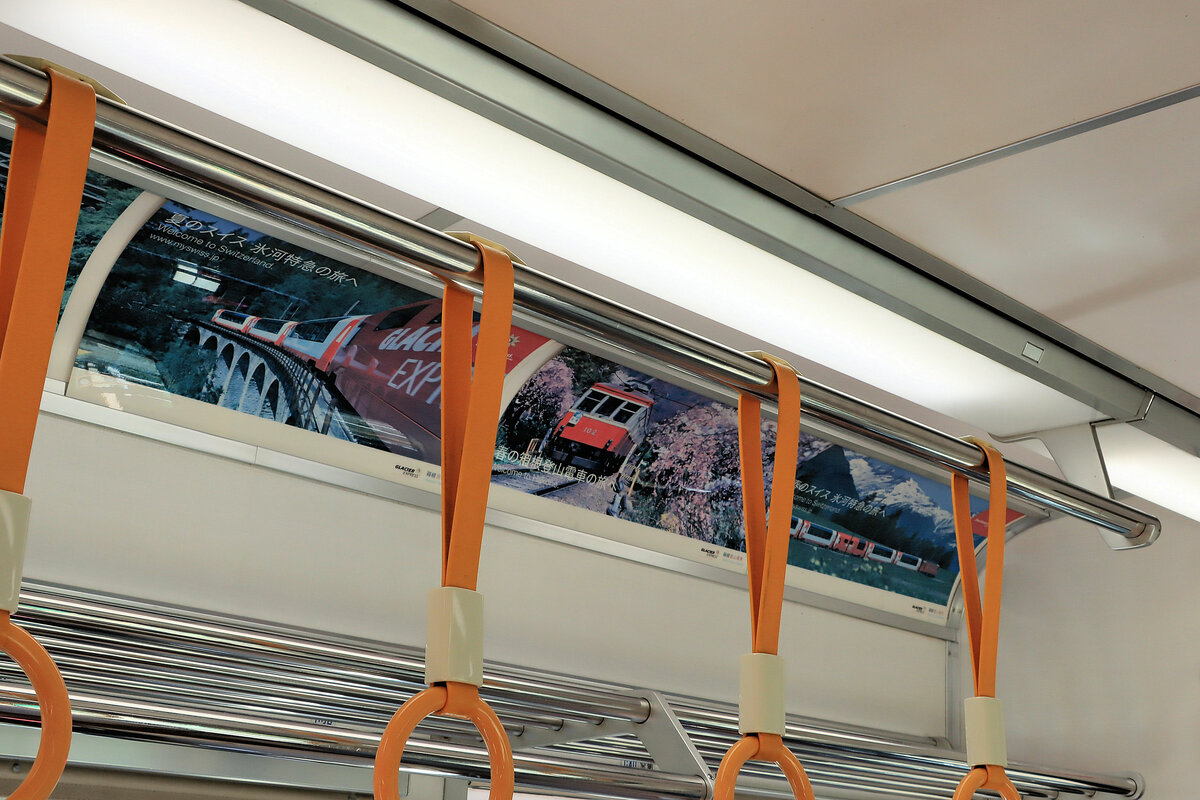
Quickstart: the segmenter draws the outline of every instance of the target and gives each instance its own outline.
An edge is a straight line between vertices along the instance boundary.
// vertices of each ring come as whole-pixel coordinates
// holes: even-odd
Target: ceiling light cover
[[[453,211],[790,352],[987,431],[1010,434],[1089,421],[1099,416],[1092,408],[670,206],[234,0],[207,0],[202,7],[137,0],[108,0],[100,14],[91,0],[3,0],[0,5],[6,24],[311,153]]]

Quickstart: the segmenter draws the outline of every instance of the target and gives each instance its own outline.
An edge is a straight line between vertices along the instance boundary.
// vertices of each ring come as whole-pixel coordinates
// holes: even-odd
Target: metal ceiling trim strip
[[[1012,156],[1093,131],[1190,100],[1200,96],[1199,83],[1045,132],[876,186],[832,200],[834,206],[845,207]]]
[[[871,242],[903,263],[910,264],[930,278],[954,289],[1030,330],[1035,331],[1047,341],[1055,343],[1055,349],[1067,349],[1088,364],[1097,365],[1156,396],[1161,396],[1186,409],[1193,415],[1200,415],[1200,398],[1025,305],[954,266],[931,255],[912,244],[884,230],[848,209],[831,206],[826,218],[849,235]],[[1063,377],[1080,388],[1090,385],[1091,378],[1072,375]],[[1110,414],[1114,419],[1125,420],[1138,415],[1140,410],[1131,414]],[[1146,394],[1139,409],[1144,407],[1150,395]],[[1067,391],[1071,396],[1081,399],[1079,394]],[[1200,426],[1199,417],[1191,425]]]

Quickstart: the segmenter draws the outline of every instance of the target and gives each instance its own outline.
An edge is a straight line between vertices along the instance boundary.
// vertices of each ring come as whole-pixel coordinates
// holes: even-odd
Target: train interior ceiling
[[[950,435],[989,438],[1013,461],[1161,519],[1161,537],[1134,547],[1082,519],[1014,501],[998,669],[1011,757],[1029,774],[1024,796],[1184,797],[1200,744],[1200,642],[1191,611],[1200,604],[1200,373],[1187,343],[1200,335],[1198,188],[1200,115],[1200,17],[1189,2],[754,2],[479,0],[211,0],[203,4],[0,0],[2,52],[44,57],[98,79],[135,110],[341,195],[441,231],[469,231],[508,247],[533,269],[736,350],[777,353],[811,380]],[[82,211],[105,221],[74,270],[47,381],[26,494],[35,499],[26,570],[30,625],[59,645],[82,725],[60,797],[368,794],[369,758],[388,709],[419,685],[426,596],[438,577],[436,280],[231,194],[214,168],[212,187],[98,153]],[[737,663],[747,644],[745,570],[718,497],[725,483],[672,487],[664,458],[730,458],[705,431],[731,431],[731,394],[654,357],[518,308],[479,583],[488,600],[485,651],[511,736],[533,740],[517,789],[566,796],[688,798],[689,783],[653,785],[654,736],[636,730],[640,707],[670,706],[703,760],[726,732],[713,720],[737,701]],[[821,797],[901,797],[851,753],[863,746],[900,773],[962,748],[961,698],[972,688],[943,501],[947,472],[817,421],[805,429],[780,654],[787,658],[787,703]],[[427,737],[408,795],[466,796],[464,773],[437,744],[475,743],[454,727]],[[0,754],[19,775],[34,746],[28,707],[0,723]],[[130,300],[170,246],[169,301]],[[597,746],[535,732],[584,722],[612,726],[612,740]],[[902,796],[950,797],[946,771]],[[840,487],[840,509],[817,503],[818,471]],[[127,228],[84,305],[84,288],[122,225]],[[921,519],[928,528],[885,539],[883,521]],[[194,356],[210,370],[185,391],[181,363]],[[783,784],[764,774],[746,796],[770,796]],[[1112,784],[1085,792],[1068,777],[1095,774]],[[221,237],[224,260],[205,252],[201,234]],[[153,328],[162,348],[129,344]],[[535,407],[530,386],[558,399]]]

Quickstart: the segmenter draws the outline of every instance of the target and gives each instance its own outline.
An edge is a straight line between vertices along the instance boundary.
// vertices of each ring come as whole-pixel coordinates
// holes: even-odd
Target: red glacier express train
[[[345,327],[330,326],[325,341],[333,346],[315,363],[392,452],[436,463],[440,449],[441,327],[441,300],[431,299],[381,311],[368,316],[347,318]],[[510,336],[507,372],[511,373],[540,349],[549,345],[534,362],[534,369],[558,347],[547,338],[513,326]],[[297,336],[308,323],[300,323],[284,342]]]
[[[865,538],[842,531],[837,531],[802,518],[793,515],[791,537],[818,547],[825,548],[848,555],[882,563],[891,564],[935,578],[939,570],[937,563],[888,547]]]
[[[344,345],[357,332],[359,325],[368,317],[362,316],[317,319],[298,323],[281,339],[281,346],[320,372],[328,373],[335,357]]]
[[[440,452],[441,300],[429,299],[371,314],[303,320],[264,318],[223,309],[214,313],[213,324],[247,335],[288,352],[321,375],[343,395],[353,409],[393,453],[436,463]],[[511,330],[508,363],[509,374],[540,348],[547,347],[533,365],[534,369],[550,357],[558,347],[545,337],[515,327]]]
[[[244,331],[250,336],[273,345],[280,346],[283,340],[299,323],[283,319],[269,318],[258,318]]]
[[[261,318],[259,317],[226,309],[221,309],[214,313],[212,320],[213,324],[238,332],[245,332]]]

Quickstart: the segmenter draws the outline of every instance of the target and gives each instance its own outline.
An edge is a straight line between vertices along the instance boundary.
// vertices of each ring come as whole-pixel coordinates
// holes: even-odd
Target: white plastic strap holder
[[[428,598],[427,636],[425,676],[427,684],[453,682],[482,686],[483,679],[483,594],[458,587],[440,587],[430,591]]]
[[[30,514],[32,503],[31,499],[23,495],[0,490],[0,609],[15,612],[18,606],[28,534]]]
[[[748,653],[741,656],[739,690],[739,732],[743,734],[761,733],[783,735],[786,729],[785,696],[785,663],[783,658],[777,655],[761,653]]]
[[[1007,757],[1006,738],[1002,703],[998,698],[975,696],[964,699],[964,716],[967,763],[973,767],[990,765],[1007,767]]]

